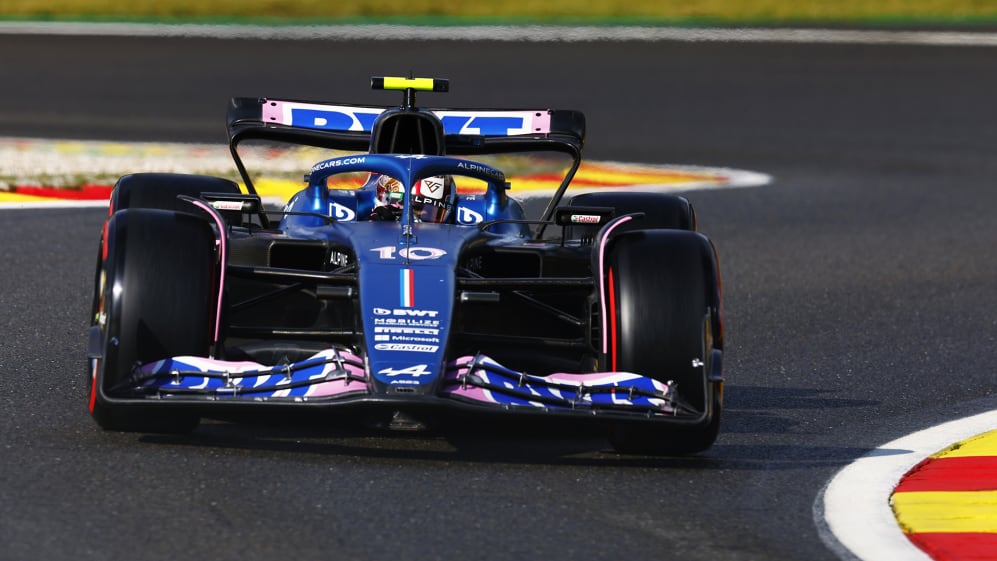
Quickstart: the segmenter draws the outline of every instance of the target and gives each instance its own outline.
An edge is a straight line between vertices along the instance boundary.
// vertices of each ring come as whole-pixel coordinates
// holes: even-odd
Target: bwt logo
[[[329,209],[329,214],[334,217],[338,221],[353,221],[356,219],[356,215],[355,211],[346,206],[336,202],[330,202]]]
[[[532,132],[523,117],[513,116],[458,115],[448,114],[441,118],[445,133],[450,134],[477,135],[506,136],[516,134],[527,134]]]
[[[484,217],[479,213],[463,207],[458,207],[457,212],[457,220],[459,224],[477,224],[484,221]]]
[[[381,111],[369,112],[346,109],[340,110],[316,108],[291,108],[291,125],[306,128],[329,130],[371,131],[373,122]]]
[[[381,316],[389,315],[411,317],[427,317],[434,318],[439,315],[439,311],[435,310],[421,310],[401,308],[394,309],[390,309],[378,307],[374,307],[372,312],[376,315]]]
[[[291,108],[291,126],[323,130],[358,131],[370,132],[374,122],[381,111],[343,108]],[[504,115],[456,114],[448,111],[441,119],[445,134],[505,136],[531,133],[530,124],[524,116]]]

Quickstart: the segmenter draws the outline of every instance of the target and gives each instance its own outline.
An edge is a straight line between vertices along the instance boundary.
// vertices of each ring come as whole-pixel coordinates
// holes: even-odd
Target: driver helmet
[[[415,218],[423,222],[445,222],[453,203],[451,198],[455,192],[455,185],[452,176],[435,176],[422,179],[413,186],[411,199]],[[374,174],[367,180],[367,186],[373,185],[376,190],[374,214],[379,219],[390,217],[397,219],[400,215],[403,204],[403,186],[400,181],[390,176],[379,174]]]

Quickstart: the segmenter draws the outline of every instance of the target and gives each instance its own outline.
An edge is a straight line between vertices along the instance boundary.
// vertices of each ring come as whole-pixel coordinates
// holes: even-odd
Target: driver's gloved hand
[[[395,221],[399,219],[402,211],[401,207],[397,207],[392,205],[387,205],[374,208],[370,218],[371,220],[384,221]]]

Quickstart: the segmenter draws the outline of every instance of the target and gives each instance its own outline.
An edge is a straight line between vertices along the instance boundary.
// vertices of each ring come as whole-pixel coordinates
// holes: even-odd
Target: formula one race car
[[[707,449],[716,439],[721,411],[723,338],[719,267],[712,242],[696,230],[695,212],[685,197],[651,192],[584,192],[566,197],[580,162],[585,129],[583,114],[566,110],[473,110],[418,108],[416,92],[449,90],[446,79],[373,78],[373,88],[403,92],[399,108],[253,98],[232,98],[228,113],[229,145],[243,183],[210,176],[141,173],[122,177],[114,187],[99,249],[88,351],[89,409],[99,426],[113,431],[190,432],[202,417],[224,419],[293,411],[316,413],[323,419],[358,419],[388,428],[444,427],[455,419],[553,419],[602,425],[616,450],[626,453],[687,453]],[[265,168],[309,172],[280,212],[257,195],[261,179],[246,162],[259,156]],[[553,198],[534,218],[514,194],[519,176],[527,182],[556,175]],[[300,149],[315,164],[294,170]]]

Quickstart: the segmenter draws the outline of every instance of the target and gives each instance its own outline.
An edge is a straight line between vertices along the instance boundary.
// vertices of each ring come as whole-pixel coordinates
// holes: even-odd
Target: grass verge
[[[754,0],[608,0],[601,2],[586,0],[504,0],[500,2],[468,2],[464,0],[230,0],[134,0],[128,3],[117,0],[0,0],[0,19],[13,20],[157,21],[175,22],[288,24],[397,22],[445,25],[463,23],[649,24],[668,25],[731,25],[811,23],[901,25],[915,23],[960,24],[997,24],[997,3],[992,0]]]

